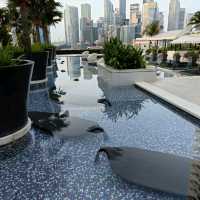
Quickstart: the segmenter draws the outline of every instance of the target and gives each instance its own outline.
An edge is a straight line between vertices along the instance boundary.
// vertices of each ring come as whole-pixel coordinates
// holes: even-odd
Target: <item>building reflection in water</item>
[[[93,75],[97,75],[97,67],[93,66],[88,66],[87,62],[83,61],[82,61],[80,57],[72,56],[68,56],[70,57],[66,57],[67,68],[68,76],[70,77],[70,81],[71,80],[82,78],[85,80],[89,80],[93,79]]]
[[[137,89],[132,86],[115,87],[111,86],[102,79],[103,78],[98,77],[98,84],[104,93],[105,97],[111,104],[111,106],[107,105],[105,105],[105,113],[108,117],[110,119],[114,121],[116,121],[123,116],[127,118],[125,119],[130,119],[138,115],[138,114],[141,110],[143,106],[144,101],[145,101],[150,98],[148,97],[143,93]]]
[[[80,62],[80,57],[75,57],[75,56],[73,57],[66,57],[67,69],[68,74],[71,80],[75,79],[79,79],[81,75]]]

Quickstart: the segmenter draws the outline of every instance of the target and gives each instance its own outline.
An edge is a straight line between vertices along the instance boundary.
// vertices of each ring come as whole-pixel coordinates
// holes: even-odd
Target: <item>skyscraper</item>
[[[66,7],[64,13],[64,20],[65,30],[66,42],[67,46],[72,48],[76,48],[77,44],[79,41],[79,22],[78,9],[77,7],[71,6],[66,5]]]
[[[141,19],[140,4],[130,4],[130,24],[136,24],[140,23]]]
[[[89,4],[81,4],[81,16],[80,23],[81,39],[81,43],[82,47],[84,45],[88,46],[86,45],[91,45],[93,42],[93,21],[91,19],[91,5]]]
[[[105,34],[108,30],[108,28],[109,26],[114,24],[114,10],[113,5],[111,1],[112,0],[104,0],[104,22],[105,28],[104,26],[105,30]]]
[[[131,44],[133,40],[133,39],[137,38],[135,36],[135,26],[133,25],[123,25],[125,26],[121,26],[120,36],[120,40],[125,44]]]
[[[179,19],[179,27],[177,28],[182,29],[184,29],[185,25],[185,17],[186,9],[184,8],[180,8]]]
[[[91,5],[86,3],[87,4],[81,4],[81,18],[86,18],[91,19]]]
[[[143,4],[142,22],[142,33],[145,30],[146,26],[150,24],[155,21],[159,20],[159,13],[158,6],[157,2],[155,2],[152,0],[150,1],[149,1]]]
[[[126,18],[126,0],[116,0],[116,4],[115,2],[116,6],[116,9],[119,14],[119,15],[121,19],[121,20],[125,20]]]
[[[164,29],[164,16],[163,12],[159,12],[159,17],[160,31],[162,32]]]
[[[180,1],[178,0],[170,0],[169,9],[168,24],[168,31],[170,31],[179,29],[179,24],[180,8]]]

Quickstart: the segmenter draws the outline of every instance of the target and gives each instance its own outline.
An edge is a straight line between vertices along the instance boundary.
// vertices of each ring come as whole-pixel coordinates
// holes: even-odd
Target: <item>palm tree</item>
[[[193,16],[190,21],[188,25],[192,25],[193,27],[193,28],[197,29],[195,28],[200,28],[200,11],[197,11]]]
[[[2,44],[2,46],[7,46],[9,44],[11,37],[9,34],[9,33],[10,17],[9,10],[5,8],[0,8],[0,41]]]
[[[31,41],[30,37],[31,31],[31,23],[29,13],[31,5],[31,4],[30,0],[8,0],[8,6],[12,11],[19,12],[19,15],[17,19],[14,19],[17,21],[18,31],[18,38],[20,47],[24,48],[25,52],[29,52],[31,49]],[[16,17],[16,16],[17,15],[13,16]]]
[[[39,29],[42,28],[43,28],[45,42],[47,43],[49,42],[48,27],[48,26],[53,25],[58,22],[61,21],[62,17],[62,13],[61,12],[57,10],[62,5],[60,3],[55,1],[56,0],[47,0],[43,1],[39,0],[30,0],[31,3],[30,16],[32,20],[33,24],[33,30],[35,30],[34,37],[35,42],[37,42],[41,43],[40,38]]]
[[[147,25],[143,33],[144,34],[148,35],[149,36],[153,36],[159,33],[160,31],[160,26],[159,21],[155,21],[151,23],[152,24]]]
[[[54,25],[62,20],[62,12],[61,12],[57,9],[62,7],[62,5],[58,2],[53,1],[55,0],[49,0],[45,2],[46,4],[45,8],[46,8],[44,13],[43,16],[42,21],[42,25],[44,32],[45,42],[48,43],[49,43],[49,32],[48,27],[52,25]]]

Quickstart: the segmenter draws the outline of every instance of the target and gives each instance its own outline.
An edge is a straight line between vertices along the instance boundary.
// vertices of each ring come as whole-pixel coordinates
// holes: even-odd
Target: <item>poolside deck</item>
[[[200,118],[200,78],[199,76],[185,77],[178,77],[176,76],[172,78],[168,78],[152,83],[137,83],[137,87],[138,86],[147,91],[159,97],[168,102],[185,111],[198,118]]]
[[[196,104],[200,106],[200,77],[198,76],[194,76],[190,77],[181,77],[169,78],[162,80],[156,82],[151,85],[153,85],[162,89],[166,90],[166,91],[171,93],[192,103]]]

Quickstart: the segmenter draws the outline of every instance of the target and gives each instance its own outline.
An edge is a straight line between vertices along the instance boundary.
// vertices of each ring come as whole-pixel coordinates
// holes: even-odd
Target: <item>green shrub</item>
[[[12,52],[13,56],[14,60],[15,59],[24,54],[24,49],[16,46],[12,46],[10,45],[6,47],[8,49]]]
[[[44,43],[46,44],[43,44],[41,45],[44,50],[50,48],[54,48],[56,47],[50,44]]]
[[[124,45],[121,41],[116,38],[112,38],[107,42],[105,42],[104,47],[104,56],[105,64],[115,69],[123,70],[124,69],[134,69],[145,68],[146,66],[142,50],[138,48],[136,48],[130,45]]]
[[[150,47],[149,50],[148,48],[145,52],[146,55],[150,55],[151,51]]]
[[[181,56],[180,53],[176,52],[178,53],[174,53],[173,58],[176,63],[179,63],[180,61]]]
[[[199,53],[198,53],[194,51],[189,51],[183,55],[185,56],[183,57],[190,59],[191,59],[191,64],[192,66],[196,66],[197,59],[199,58]]]
[[[13,59],[12,61],[13,57],[13,51],[12,51],[8,48],[0,48],[0,67],[5,66],[9,66],[15,63],[15,62]]]
[[[159,48],[158,51],[158,53],[167,53],[167,50],[164,46],[163,48]]]
[[[187,58],[198,59],[199,57],[199,53],[197,53],[194,51],[189,51],[183,55],[185,56],[183,57]]]
[[[39,52],[43,51],[43,46],[42,45],[38,43],[34,43],[31,47],[31,52],[35,53],[36,51],[36,53]]]

